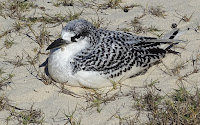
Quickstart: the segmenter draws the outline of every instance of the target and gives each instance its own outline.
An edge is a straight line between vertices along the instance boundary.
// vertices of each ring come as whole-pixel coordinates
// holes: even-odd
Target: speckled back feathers
[[[71,62],[74,68],[74,73],[81,70],[90,71],[96,71],[109,77],[115,77],[120,75],[124,72],[126,72],[130,70],[133,66],[147,68],[152,64],[157,61],[158,61],[162,58],[163,58],[170,48],[166,49],[164,49],[159,47],[163,44],[168,44],[172,45],[175,43],[170,43],[169,41],[165,42],[164,40],[161,42],[156,42],[157,38],[147,37],[142,37],[123,32],[116,31],[112,31],[101,29],[92,29],[89,35],[88,36],[90,43],[93,43],[90,47],[83,50],[74,57],[74,62]],[[151,41],[155,40],[155,42],[149,42],[150,39]]]

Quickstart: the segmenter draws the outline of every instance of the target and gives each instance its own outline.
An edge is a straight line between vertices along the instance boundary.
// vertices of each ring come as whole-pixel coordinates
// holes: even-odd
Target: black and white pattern
[[[144,37],[133,35],[129,33],[123,32],[106,30],[102,29],[97,29],[89,22],[85,20],[73,20],[68,23],[64,28],[62,32],[62,38],[68,45],[67,46],[74,44],[75,47],[69,49],[77,49],[77,51],[70,55],[70,59],[63,60],[65,64],[69,64],[65,67],[70,66],[70,71],[67,67],[68,72],[71,72],[71,75],[74,76],[80,72],[88,73],[88,72],[96,74],[97,72],[98,76],[96,77],[101,77],[108,79],[114,79],[115,77],[119,77],[125,75],[124,80],[139,73],[148,68],[153,64],[161,59],[168,53],[177,53],[170,48],[181,41],[177,40],[173,40],[180,31],[179,29],[174,29],[171,35],[167,34],[164,38],[160,39],[149,37]],[[86,44],[79,46],[86,46],[79,49],[78,44],[84,41]],[[78,78],[71,78],[75,81],[83,81]],[[91,83],[88,87],[93,87]],[[65,77],[70,77],[70,75],[66,75]],[[138,70],[134,70],[135,67]],[[54,51],[51,52],[54,53]],[[128,75],[125,74],[128,73]]]
[[[143,67],[147,68],[153,63],[163,58],[170,48],[166,49],[164,48],[160,48],[161,43],[162,44],[169,44],[169,46],[174,44],[176,43],[168,42],[156,42],[157,38],[147,37],[138,37],[129,33],[125,33],[100,29],[89,29],[92,31],[89,31],[95,34],[93,35],[88,35],[91,43],[95,40],[95,45],[90,44],[92,46],[88,48],[81,51],[81,52],[74,56],[74,62],[72,62],[73,66],[74,72],[75,73],[80,70],[91,71],[96,71],[101,73],[99,74],[104,74],[109,76],[107,77],[116,77],[129,70],[134,66],[139,67]],[[148,42],[148,40],[155,40],[155,42]],[[178,31],[174,32],[177,34]]]

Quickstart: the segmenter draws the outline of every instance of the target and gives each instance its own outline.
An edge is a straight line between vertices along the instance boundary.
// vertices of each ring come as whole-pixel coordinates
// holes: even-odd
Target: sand
[[[131,28],[130,23],[134,18],[140,16],[144,13],[144,9],[148,10],[148,8],[152,6],[156,7],[158,6],[163,10],[165,10],[165,14],[164,18],[155,16],[151,14],[147,11],[145,16],[140,19],[142,26],[147,27],[154,26],[161,31],[157,32],[157,34],[166,33],[172,30],[171,27],[172,23],[177,23],[179,28],[184,28],[189,27],[192,29],[179,38],[180,39],[186,41],[174,49],[180,52],[180,55],[169,54],[164,58],[160,64],[152,66],[145,74],[129,79],[124,82],[113,91],[111,87],[94,90],[76,87],[64,86],[64,88],[74,93],[71,94],[67,93],[61,93],[61,84],[57,83],[46,85],[37,77],[38,73],[44,73],[43,68],[39,68],[39,65],[43,63],[48,56],[48,51],[45,50],[50,43],[57,38],[58,38],[62,28],[67,23],[65,22],[50,24],[46,24],[45,27],[49,36],[50,40],[43,39],[44,43],[42,47],[36,42],[36,38],[27,25],[18,31],[14,31],[0,38],[0,46],[2,47],[0,50],[0,68],[2,68],[4,72],[1,77],[7,77],[8,74],[13,74],[13,78],[7,81],[11,82],[1,90],[0,93],[8,98],[10,105],[23,109],[29,109],[33,106],[34,109],[42,111],[42,117],[44,117],[42,124],[49,125],[63,125],[69,121],[67,115],[73,115],[72,121],[79,122],[85,125],[100,125],[104,124],[109,125],[119,124],[121,121],[125,123],[119,116],[122,118],[133,118],[137,115],[137,111],[133,107],[134,101],[132,97],[134,95],[133,91],[140,95],[145,92],[144,86],[151,83],[154,81],[159,81],[155,86],[160,89],[162,94],[169,94],[180,85],[180,81],[178,79],[187,74],[191,73],[195,69],[191,62],[184,65],[185,67],[177,71],[179,72],[174,74],[169,70],[187,61],[200,56],[200,41],[199,32],[194,30],[198,25],[200,18],[199,14],[200,12],[200,2],[193,0],[178,0],[174,1],[170,0],[153,0],[149,1],[143,0],[124,0],[120,3],[121,7],[127,6],[132,4],[141,5],[138,7],[129,8],[128,13],[124,12],[122,8],[118,7],[116,8],[98,9],[97,6],[107,1],[97,1],[93,2],[89,1],[83,1],[86,3],[84,7],[79,1],[74,1],[74,7],[70,6],[64,6],[60,5],[59,7],[53,6],[53,1],[55,4],[57,0],[34,0],[33,3],[38,6],[36,8],[32,8],[22,13],[28,17],[40,17],[46,13],[52,16],[59,14],[65,16],[71,12],[74,13],[83,12],[79,18],[86,19],[90,21],[99,19],[103,21],[102,27],[112,30],[119,30],[123,28]],[[200,87],[200,71],[184,78],[183,83],[187,88],[187,89],[192,91],[196,86]],[[23,24],[23,22],[17,19],[13,19],[8,16],[4,17],[0,16],[0,34],[12,28],[18,22]],[[0,111],[0,125],[6,124],[6,119],[10,114],[9,110]],[[43,22],[36,22],[31,26],[35,34],[39,35],[43,25]],[[137,123],[137,124],[144,123],[148,120],[146,112],[142,112]],[[97,96],[106,98],[114,96],[110,100],[98,105],[97,99],[95,97]],[[10,47],[6,48],[4,42],[6,39],[10,39],[14,44]],[[157,37],[151,32],[142,32],[137,35],[148,36],[152,36]],[[190,20],[186,23],[184,20],[180,21],[183,16],[189,17],[192,15]],[[19,66],[14,65],[10,62],[18,61],[20,60],[23,65]],[[13,119],[8,122],[9,125],[18,123],[17,119]],[[34,66],[30,64],[31,59],[36,59]],[[200,65],[199,60],[195,65],[199,69]],[[41,9],[45,7],[45,11]],[[10,11],[2,11],[5,13]],[[40,54],[36,53],[40,50]]]

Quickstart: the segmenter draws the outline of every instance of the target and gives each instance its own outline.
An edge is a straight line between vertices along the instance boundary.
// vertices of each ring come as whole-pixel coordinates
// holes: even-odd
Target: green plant
[[[54,1],[53,4],[55,7],[59,7],[60,5],[65,6],[73,6],[74,5],[74,1],[72,0],[57,0],[56,4]]]
[[[13,46],[14,42],[13,43],[14,40],[9,39],[11,38],[6,38],[4,42],[4,45],[6,48],[7,49],[11,48]]]
[[[161,7],[162,6],[158,6],[154,7],[153,6],[149,8],[148,12],[153,15],[159,17],[165,18],[166,14],[166,11],[162,10]]]
[[[2,76],[2,74],[6,73],[3,71],[3,67],[1,67],[0,70],[0,76]]]
[[[74,111],[68,113],[70,114],[63,113],[67,119],[67,122],[64,124],[68,124],[69,123],[71,125],[81,125],[81,120],[79,119],[78,121],[74,116],[74,115],[77,109],[77,105],[74,110]]]
[[[15,66],[16,67],[17,67],[28,65],[23,62],[24,60],[22,55],[22,57],[18,56],[15,57],[17,58],[10,60],[5,61]]]
[[[104,22],[104,19],[99,17],[99,15],[97,19],[93,18],[91,18],[91,21],[93,25],[97,28],[100,28]]]
[[[67,17],[68,21],[74,20],[79,18],[83,12],[83,10],[79,12],[77,12],[73,11],[73,13],[70,9],[67,13],[68,13]]]
[[[134,93],[133,98],[135,102],[133,106],[133,108],[137,110],[139,112],[147,112],[149,121],[144,124],[150,125],[155,124],[195,124],[200,123],[200,118],[199,120],[200,114],[200,107],[199,109],[200,104],[199,99],[200,101],[200,94],[198,86],[194,91],[188,91],[181,82],[177,89],[173,89],[175,90],[170,94],[166,94],[166,95],[161,94],[161,90],[159,89],[155,86],[157,82],[158,81],[153,81],[153,82],[145,87],[147,91],[139,96]]]
[[[177,12],[176,13],[180,16],[182,16],[177,18],[180,18],[179,24],[181,21],[187,22],[190,22],[191,19],[194,13],[194,11],[190,16],[186,15],[182,15]]]
[[[96,107],[96,111],[99,113],[100,113],[102,109],[102,105],[100,104],[104,104],[109,102],[115,100],[119,93],[119,91],[118,91],[113,94],[109,95],[107,94],[114,90],[113,87],[112,89],[106,92],[104,92],[100,90],[92,89],[92,92],[86,92],[86,94],[85,98],[89,104],[90,105],[86,108],[91,108]]]
[[[152,117],[152,118],[154,121],[154,123],[152,124],[161,123],[162,120],[164,123],[183,124],[196,124],[200,122],[199,115],[200,117],[200,110],[199,105],[200,105],[199,101],[200,97],[199,89],[197,88],[195,93],[193,94],[187,90],[186,90],[184,86],[179,86],[179,89],[175,89],[174,93],[172,93],[169,97],[164,103],[164,108],[159,109],[157,114]]]
[[[33,124],[39,124],[43,125],[42,124],[44,120],[44,116],[42,115],[44,115],[41,110],[37,110],[33,109],[33,106],[31,106],[31,108],[27,110],[21,109],[23,111],[17,111],[16,108],[13,108],[9,107],[11,108],[10,110],[10,114],[7,118],[6,117],[7,125],[11,119],[14,120],[16,120],[18,123],[19,124],[27,125],[32,123]]]
[[[100,4],[96,4],[96,5],[98,8],[99,9],[108,9],[109,8],[114,9],[121,8],[120,3],[123,1],[119,0],[108,0],[104,3],[99,5]]]
[[[4,85],[5,86],[9,85],[12,81],[12,78],[16,75],[12,74],[6,74],[4,77],[0,77],[0,91]]]
[[[3,109],[8,109],[8,101],[9,101],[7,97],[4,95],[0,95],[0,111],[5,110]]]
[[[4,12],[5,10],[4,15],[8,16],[13,19],[17,19],[16,18],[18,19],[23,18],[24,15],[22,14],[27,11],[31,8],[35,8],[35,7],[34,3],[29,1],[18,0],[12,1],[14,0],[8,0],[8,3],[3,2],[3,5],[5,5],[4,10]]]

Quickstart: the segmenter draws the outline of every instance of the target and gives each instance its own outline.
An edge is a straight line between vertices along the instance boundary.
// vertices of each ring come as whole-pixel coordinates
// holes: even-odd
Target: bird
[[[47,60],[48,61],[47,68],[49,76],[55,81],[61,83],[66,83],[66,85],[73,86],[92,88],[100,88],[109,86],[113,86],[114,83],[120,83],[134,76],[136,76],[146,71],[150,67],[157,62],[164,58],[166,54],[171,53],[175,54],[180,53],[173,50],[172,49],[173,46],[183,41],[175,39],[184,32],[176,27],[169,33],[160,38],[152,37],[139,36],[128,32],[117,31],[113,31],[101,28],[97,28],[90,22],[84,19],[76,19],[68,22],[61,32],[61,37],[56,40],[49,45],[46,50],[50,50],[49,56]]]

